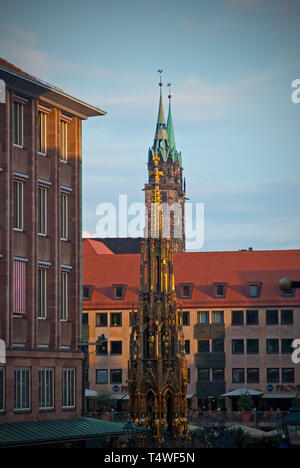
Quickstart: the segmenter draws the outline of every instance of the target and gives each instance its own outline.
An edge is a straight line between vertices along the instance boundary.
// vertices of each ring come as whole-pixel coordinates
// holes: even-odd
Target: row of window
[[[248,282],[247,285],[247,297],[252,298],[259,298],[261,293],[262,286],[261,282]],[[191,299],[193,290],[193,284],[188,283],[186,284],[179,284],[179,294],[182,299]],[[214,283],[214,297],[217,299],[225,299],[227,290],[227,283]],[[292,290],[287,292],[283,292],[282,296],[287,296],[289,297],[294,295],[294,291]]]
[[[123,300],[125,297],[125,289],[126,289],[124,285],[112,285],[113,289],[113,298],[116,299]],[[82,289],[82,297],[84,301],[90,301],[92,296],[92,287],[90,286],[84,285]],[[104,325],[102,326],[106,326],[108,325]]]
[[[24,142],[24,102],[19,101],[15,101],[14,104],[13,121],[14,119],[13,136],[13,144],[18,147],[23,148]],[[38,150],[39,154],[46,155],[47,151],[47,112],[39,109],[38,116]],[[63,119],[60,122],[60,158],[62,162],[67,162],[68,156],[68,124],[67,120]]]
[[[14,410],[31,410],[31,369],[26,367],[24,368],[15,368],[14,375]],[[54,376],[55,368],[39,368],[39,410],[54,409],[55,381]],[[76,372],[74,368],[64,368],[62,371],[62,408],[74,408],[75,406]],[[5,411],[5,372],[4,368],[0,368],[0,411]]]
[[[112,313],[110,313],[110,327],[121,327],[122,325],[122,313],[120,312]],[[96,316],[96,327],[107,327],[108,325],[108,313],[97,313]],[[82,316],[82,324],[87,326],[88,322],[88,313],[83,313]]]
[[[250,309],[251,310],[232,310],[231,321],[231,325],[235,326],[250,325],[259,325],[259,311]],[[294,310],[266,310],[266,325],[287,325],[292,325],[294,321]],[[224,311],[198,311],[197,316],[197,320],[198,324],[224,324]],[[183,326],[190,326],[190,311],[183,311]]]
[[[248,354],[260,354],[259,345],[259,339],[232,339],[232,354],[244,354],[245,352]],[[266,347],[265,349],[267,354],[279,354],[281,351],[281,354],[293,354],[293,338],[290,339],[266,339]],[[198,340],[198,344],[197,353],[224,353],[224,340]],[[190,340],[185,340],[185,354],[190,354]]]
[[[266,370],[267,374],[267,383],[280,383],[280,372],[281,374],[281,383],[295,383],[295,373],[294,368],[281,368],[283,369],[275,368],[269,368]],[[241,368],[236,368],[232,370],[232,382],[237,384],[241,383],[245,383],[245,376],[247,376],[247,383],[260,383],[260,372],[258,368],[245,369]]]
[[[109,347],[108,342],[107,340],[100,340],[96,347],[96,354],[99,355],[108,355],[108,351]],[[122,341],[110,341],[110,354],[113,355],[121,355],[122,353]]]
[[[249,368],[245,369],[241,368],[232,368],[232,383],[238,384],[245,383],[245,378],[248,384],[255,383],[260,383],[260,368]],[[198,369],[198,381],[206,382],[209,381],[225,381],[225,369]],[[295,375],[294,368],[281,368],[281,383],[295,383]],[[267,383],[280,383],[280,368],[269,368],[266,370],[267,374]]]
[[[15,230],[23,231],[24,227],[24,186],[25,182],[21,180],[14,180],[14,207],[13,226]],[[47,235],[47,197],[49,188],[39,187],[38,190],[38,235]],[[61,193],[61,218],[60,233],[61,239],[66,240],[68,239],[68,195],[65,193]]]
[[[26,314],[26,292],[27,262],[22,260],[13,260],[13,314]],[[48,289],[47,282],[48,271],[46,267],[40,267],[38,270],[38,318],[43,319],[47,318],[47,291]],[[68,320],[68,271],[61,271],[60,275],[61,279],[60,284],[60,319],[64,321]]]
[[[110,384],[122,384],[122,369],[111,369],[110,372]],[[96,383],[99,384],[108,384],[108,370],[106,369],[97,369],[96,372]]]

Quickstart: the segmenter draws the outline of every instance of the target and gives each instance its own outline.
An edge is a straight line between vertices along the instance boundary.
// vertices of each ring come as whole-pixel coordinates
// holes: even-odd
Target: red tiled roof
[[[283,298],[277,282],[283,277],[288,277],[295,280],[300,280],[300,250],[284,250],[280,251],[198,252],[174,254],[174,271],[177,288],[178,299],[184,307],[219,307],[282,306],[293,306],[300,305],[300,289],[296,290],[294,297]],[[87,254],[83,253],[83,284],[94,285],[92,296],[92,301],[85,301],[85,308],[127,308],[138,302],[140,254],[111,255]],[[247,286],[248,282],[262,282],[260,298],[251,298],[247,296]],[[178,285],[181,283],[193,283],[192,299],[181,300]],[[112,284],[126,284],[126,290],[125,300],[119,301],[113,298]],[[227,283],[226,299],[218,299],[214,297],[214,286],[216,282]],[[83,245],[88,241],[84,240]]]
[[[82,250],[82,252],[83,256],[90,255],[92,255],[113,254],[113,253],[104,243],[91,239],[85,239],[83,243]]]
[[[27,77],[35,80],[40,81],[38,78],[25,72],[21,69],[13,64],[12,64],[6,60],[0,57],[0,66],[17,73],[21,75],[23,75]]]

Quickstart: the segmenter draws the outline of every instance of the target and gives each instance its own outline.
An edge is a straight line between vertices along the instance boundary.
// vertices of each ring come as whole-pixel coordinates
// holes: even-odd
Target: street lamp
[[[128,421],[124,427],[124,432],[126,437],[129,442],[129,446],[131,442],[131,441],[135,440],[136,432],[137,429],[135,424],[131,421],[129,421],[129,423]]]
[[[290,292],[295,288],[300,288],[300,281],[293,281],[288,278],[282,278],[279,282],[279,286],[282,291],[286,292]]]
[[[287,415],[282,421],[282,424],[284,432],[288,442],[291,447],[300,447],[300,410],[296,408],[291,408],[290,412]]]

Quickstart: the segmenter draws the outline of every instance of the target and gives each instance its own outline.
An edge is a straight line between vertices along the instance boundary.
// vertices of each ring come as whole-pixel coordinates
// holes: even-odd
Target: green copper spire
[[[157,122],[155,135],[154,140],[153,148],[156,150],[161,147],[166,148],[168,147],[168,138],[166,124],[164,113],[162,97],[162,88],[160,88],[160,94],[159,105]],[[160,86],[162,86],[162,84],[160,81]]]
[[[169,146],[172,150],[176,150],[176,147],[174,133],[172,118],[171,109],[171,95],[170,93],[168,97],[169,99],[169,108],[167,124],[167,132],[168,136]]]

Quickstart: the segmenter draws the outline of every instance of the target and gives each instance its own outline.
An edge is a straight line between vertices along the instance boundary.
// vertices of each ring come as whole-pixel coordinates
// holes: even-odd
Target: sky
[[[143,186],[147,179],[147,152],[153,141],[157,116],[159,90],[157,69],[163,68],[163,83],[172,82],[172,112],[177,150],[181,151],[189,203],[204,203],[205,239],[202,250],[237,250],[252,247],[256,250],[300,248],[300,157],[300,104],[294,104],[291,99],[293,80],[300,78],[299,42],[300,34],[300,0],[145,0],[85,0],[65,0],[46,2],[12,0],[0,8],[0,55],[24,70],[107,112],[105,117],[94,117],[83,122],[83,229],[86,235],[95,235],[99,217],[96,213],[97,206],[104,202],[118,203],[118,194],[127,194],[129,202],[144,202]],[[167,90],[164,86],[164,104],[167,115]]]

